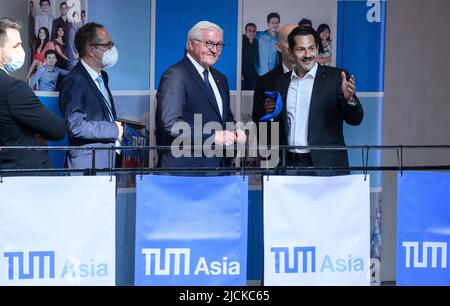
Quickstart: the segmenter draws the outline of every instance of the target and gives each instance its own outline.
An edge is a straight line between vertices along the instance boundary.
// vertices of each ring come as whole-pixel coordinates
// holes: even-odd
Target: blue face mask
[[[2,60],[0,58],[0,62],[4,65],[5,70],[9,72],[13,72],[18,70],[24,65],[25,59],[25,53],[22,52],[21,54],[13,54],[11,57],[11,61],[10,63],[6,63]],[[0,48],[1,49],[9,53],[9,52],[2,48]]]

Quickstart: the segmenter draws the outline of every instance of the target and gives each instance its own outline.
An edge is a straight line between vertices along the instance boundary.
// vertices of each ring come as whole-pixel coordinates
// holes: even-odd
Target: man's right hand
[[[117,140],[122,141],[123,137],[124,130],[123,123],[121,122],[115,121],[117,127],[119,131],[119,136],[118,134]]]
[[[265,101],[265,109],[267,113],[272,113],[274,110],[276,105],[276,101],[274,99],[270,98],[266,98]]]
[[[228,146],[234,144],[236,141],[236,137],[235,133],[226,130],[224,131],[219,131],[215,133],[214,143],[217,145],[224,145]]]

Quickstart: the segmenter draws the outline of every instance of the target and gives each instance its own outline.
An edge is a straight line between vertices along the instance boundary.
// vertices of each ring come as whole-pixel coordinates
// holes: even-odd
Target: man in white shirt
[[[280,138],[282,143],[292,146],[345,146],[343,131],[343,121],[351,125],[359,125],[363,118],[363,108],[355,93],[355,83],[354,76],[350,77],[346,71],[337,68],[319,65],[316,59],[318,55],[319,38],[315,30],[309,27],[298,27],[288,35],[289,51],[295,62],[295,69],[290,73],[285,74],[277,80],[277,88],[282,95],[283,103],[283,109],[281,116]],[[290,150],[287,154],[287,165],[291,166],[327,168],[331,167],[342,168],[348,168],[348,156],[346,150],[311,150],[303,148]],[[328,176],[349,174],[348,170],[343,169],[335,171],[318,171],[307,174]]]
[[[50,12],[50,1],[48,0],[40,0],[39,4],[40,6],[40,11],[36,14],[35,19],[35,33],[36,37],[39,37],[39,31],[42,27],[46,27],[51,35],[52,31],[52,27],[54,19]]]

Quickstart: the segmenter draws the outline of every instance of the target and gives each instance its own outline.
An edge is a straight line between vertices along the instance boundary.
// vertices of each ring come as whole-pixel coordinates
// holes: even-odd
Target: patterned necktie
[[[112,108],[110,100],[109,94],[105,86],[103,79],[101,75],[99,75],[96,80],[97,80],[99,84],[99,88],[104,98],[104,102],[107,107],[108,111],[109,119],[110,121],[114,121],[114,117],[113,115]]]

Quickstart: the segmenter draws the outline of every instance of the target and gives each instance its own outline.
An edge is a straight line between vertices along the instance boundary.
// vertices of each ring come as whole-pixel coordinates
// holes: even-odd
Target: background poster
[[[88,19],[87,10],[87,0],[30,0],[28,3],[28,47],[29,65],[27,77],[29,84],[34,90],[49,91],[55,91],[62,76],[66,74],[75,66],[79,59],[74,43],[75,34],[80,27],[86,23]],[[47,81],[45,85],[39,82],[44,76],[45,74]],[[54,69],[55,66],[58,73],[49,74],[48,71]],[[50,50],[54,51],[53,56],[45,54]],[[53,79],[51,83],[47,80],[51,75]]]

